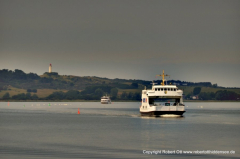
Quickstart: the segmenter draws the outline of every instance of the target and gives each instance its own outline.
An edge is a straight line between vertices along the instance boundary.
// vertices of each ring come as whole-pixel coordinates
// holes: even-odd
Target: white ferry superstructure
[[[106,95],[106,96],[101,97],[101,104],[111,104],[111,100],[109,96]]]
[[[170,75],[165,75],[163,69],[163,74],[156,76],[162,76],[162,81],[161,85],[155,85],[154,81],[152,84],[152,89],[146,89],[142,90],[142,104],[140,107],[140,111],[141,115],[154,116],[174,115],[182,116],[182,115],[185,111],[185,106],[183,102],[183,91],[179,89],[178,89],[176,85],[165,85],[164,82],[165,81],[164,77]],[[172,103],[165,101],[166,102],[160,104],[158,103],[154,103],[154,99],[155,101],[157,99],[165,99],[170,100],[174,99],[175,103],[170,104]]]

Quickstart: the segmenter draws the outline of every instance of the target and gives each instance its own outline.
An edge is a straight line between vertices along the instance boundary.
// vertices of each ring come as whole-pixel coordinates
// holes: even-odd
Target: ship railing
[[[185,106],[185,105],[181,103],[176,103],[178,104],[174,103],[169,105],[166,105],[166,103],[160,104],[162,103],[156,103],[152,104],[148,104],[151,106]]]

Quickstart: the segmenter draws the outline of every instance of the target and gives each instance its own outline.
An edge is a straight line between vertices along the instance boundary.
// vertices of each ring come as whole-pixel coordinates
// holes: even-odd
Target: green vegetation
[[[198,97],[198,99],[203,100],[238,100],[240,99],[240,95],[233,91],[225,90],[227,89],[221,90],[218,89],[213,92],[206,91],[206,88],[204,92],[201,92],[202,87],[195,87],[193,90],[193,92],[188,93],[185,98],[188,99],[190,99],[193,95]],[[215,86],[214,87],[215,89]]]
[[[110,95],[112,100],[141,100],[141,91],[145,85],[148,89],[151,88],[151,81],[138,80],[115,79],[102,78],[93,76],[93,77],[86,76],[82,77],[66,75],[60,75],[56,72],[49,73],[45,72],[42,76],[32,73],[25,74],[22,70],[15,69],[14,71],[4,69],[0,71],[0,99],[7,100],[76,100],[100,100],[101,96],[106,94]],[[194,96],[196,96],[201,100],[236,100],[239,98],[240,90],[239,88],[228,88],[220,87],[216,84],[212,84],[209,82],[200,82],[196,83],[176,80],[169,80],[167,84],[176,84],[179,89],[184,89],[185,99],[190,99]],[[156,83],[161,83],[161,80],[157,80]]]
[[[204,100],[214,100],[215,98],[215,93],[211,92],[203,92],[199,94],[199,99]]]
[[[104,92],[103,90],[105,89],[101,89],[105,87],[87,87],[85,90],[80,92],[76,90],[69,90],[69,91],[65,93],[61,91],[52,93],[47,97],[43,99],[52,100],[61,100],[65,99],[72,100],[76,100],[80,99],[85,100],[100,100],[101,97],[105,94],[109,94],[109,90],[107,89],[106,88]],[[141,96],[140,93],[130,93],[132,92],[127,93],[125,92],[118,96],[118,92],[117,88],[111,88],[110,91],[111,96],[113,100],[141,100]]]
[[[23,93],[16,95],[12,96],[12,99],[17,100],[37,100],[38,98],[39,97],[35,94],[31,95],[30,93],[25,93],[27,94],[24,93]]]
[[[217,91],[215,95],[215,99],[218,100],[235,100],[240,97],[239,95],[234,92],[230,91],[222,90],[218,91]]]
[[[196,95],[198,95],[201,91],[201,87],[195,87],[193,90],[193,94]]]
[[[27,89],[27,92],[32,92],[37,93],[37,89]]]
[[[5,99],[10,99],[10,94],[8,92],[4,94],[2,98]]]
[[[240,98],[240,95],[234,92],[225,90],[220,90],[215,93],[213,92],[204,92],[199,94],[199,99],[204,100],[236,100]]]
[[[117,99],[118,91],[118,89],[116,88],[112,88],[110,93],[110,97],[111,96],[113,100],[116,99]]]

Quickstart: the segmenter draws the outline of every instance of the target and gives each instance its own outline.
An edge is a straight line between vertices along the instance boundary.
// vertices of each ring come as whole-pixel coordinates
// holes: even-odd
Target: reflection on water
[[[13,102],[7,103],[1,102],[0,107],[0,158],[93,158],[184,158],[190,158],[194,157],[203,158],[239,158],[239,137],[240,127],[239,125],[240,103],[185,103],[187,109],[183,117],[142,117],[139,112],[140,102],[114,102],[114,104],[104,105],[97,102],[71,102],[67,103],[55,102]],[[221,154],[215,155],[206,154],[198,155],[190,154],[186,155],[143,155],[142,150],[186,150],[190,151],[199,150],[233,150],[238,153],[231,155],[225,155]],[[82,112],[78,115],[78,109]]]

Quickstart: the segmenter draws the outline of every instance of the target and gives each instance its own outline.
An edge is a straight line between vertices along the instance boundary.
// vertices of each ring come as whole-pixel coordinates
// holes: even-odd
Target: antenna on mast
[[[164,87],[164,81],[165,81],[164,77],[167,76],[171,76],[166,74],[165,76],[164,71],[163,69],[163,73],[159,75],[155,75],[157,76],[161,76],[162,78],[162,84]]]

